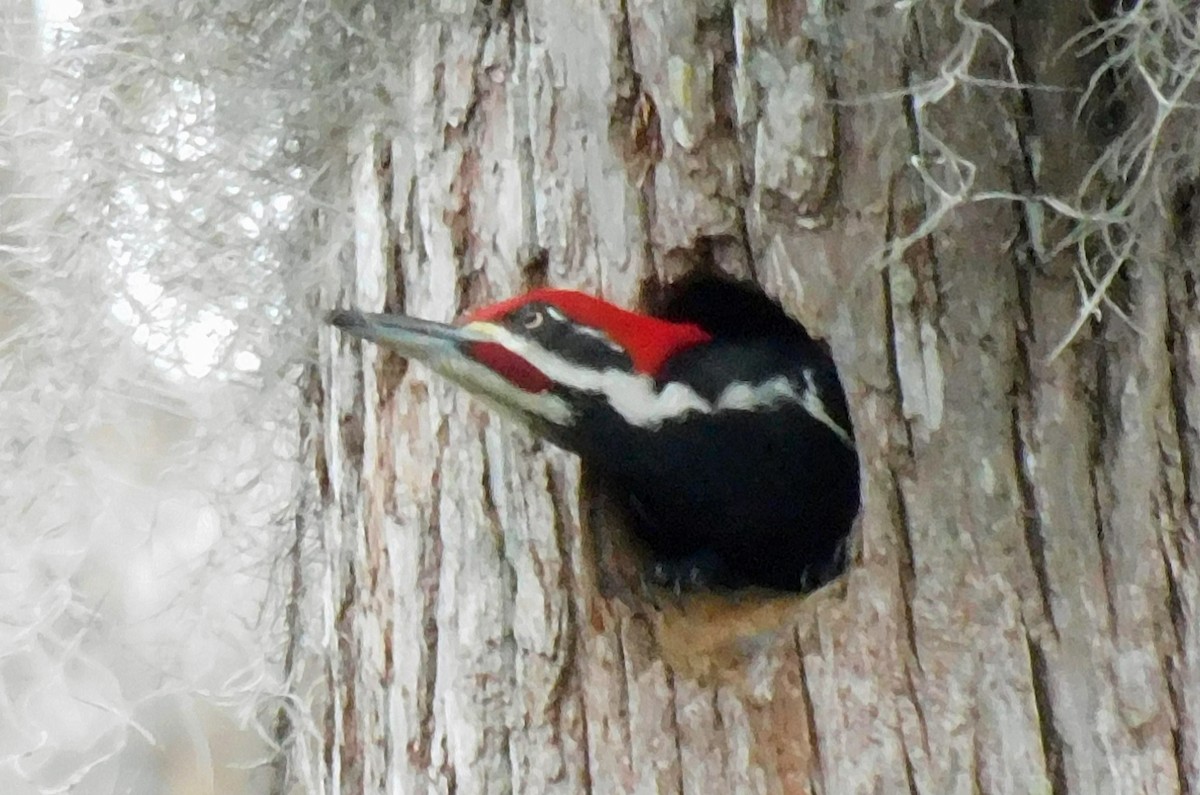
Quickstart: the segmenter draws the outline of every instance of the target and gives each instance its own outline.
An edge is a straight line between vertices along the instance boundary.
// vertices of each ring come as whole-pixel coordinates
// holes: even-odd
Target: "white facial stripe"
[[[734,384],[727,387],[712,404],[686,384],[672,382],[659,391],[651,376],[612,369],[597,371],[576,365],[501,327],[489,326],[487,332],[495,341],[521,356],[555,382],[580,391],[603,395],[609,404],[629,423],[645,428],[656,428],[666,421],[680,417],[691,411],[707,414],[730,410],[752,410],[789,402],[798,404],[829,429],[848,446],[852,444],[847,432],[832,420],[819,397],[811,373],[806,373],[807,388],[800,394],[786,377],[780,376],[758,385]]]
[[[630,423],[643,427],[656,427],[666,420],[693,410],[707,413],[712,411],[712,406],[686,385],[673,383],[658,391],[652,378],[646,375],[613,369],[598,371],[579,366],[539,346],[500,327],[495,327],[489,332],[495,341],[521,356],[555,382],[580,391],[603,395],[609,404]]]
[[[611,340],[604,332],[587,326],[575,325],[573,327],[576,332],[596,339],[601,342],[609,348],[617,352],[623,352],[621,346]]]
[[[849,447],[853,447],[853,441],[848,432],[830,417],[819,395],[812,372],[805,370],[805,378],[807,387],[801,402],[807,412],[827,427],[845,444]]]
[[[796,394],[789,380],[783,376],[779,376],[757,386],[739,382],[728,387],[717,397],[716,409],[749,410],[782,402],[803,403],[802,397]]]
[[[525,415],[534,415],[560,426],[568,424],[572,414],[570,406],[560,397],[548,392],[536,393],[523,390],[497,373],[483,366],[454,357],[430,363],[433,369],[455,382],[463,386],[470,392],[504,413],[515,416],[519,420],[525,421]]]
[[[831,418],[819,396],[812,373],[806,370],[805,377],[807,388],[801,394],[796,391],[793,384],[786,377],[780,376],[758,385],[735,384],[725,389],[719,396],[714,410],[752,410],[785,402],[798,403],[814,418],[826,426],[845,444],[853,446],[849,434]]]

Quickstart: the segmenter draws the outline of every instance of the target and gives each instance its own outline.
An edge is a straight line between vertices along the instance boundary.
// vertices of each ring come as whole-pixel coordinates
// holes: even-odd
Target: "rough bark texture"
[[[1068,44],[1091,20],[1076,2],[916,3],[530,0],[487,4],[427,25],[415,39],[402,135],[361,131],[354,149],[360,235],[343,302],[441,319],[541,281],[600,292],[623,305],[705,261],[756,280],[833,347],[850,398],[865,479],[859,559],[841,583],[811,598],[724,605],[711,598],[654,606],[611,575],[616,520],[601,496],[590,500],[576,460],[500,421],[457,389],[377,348],[331,341],[321,466],[328,465],[326,787],[343,792],[731,792],[1110,793],[1191,791],[1200,765],[1197,506],[1200,444],[1200,327],[1190,224],[1145,212],[1141,263],[1112,281],[1109,308],[1052,357],[1078,315],[1077,251],[1052,249],[1071,222],[1016,200],[953,201],[987,191],[1031,196],[1072,194],[1108,142],[1103,124],[1075,108],[1102,56]],[[1127,84],[1119,101],[1135,110],[1143,95]]]

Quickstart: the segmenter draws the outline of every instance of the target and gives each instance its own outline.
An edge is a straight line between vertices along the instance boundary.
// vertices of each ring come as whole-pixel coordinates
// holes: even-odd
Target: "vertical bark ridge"
[[[1019,270],[1029,264],[1017,263],[1018,272],[1016,277],[1019,318],[1015,336],[1018,394],[1014,395],[1011,424],[1013,463],[1020,494],[1022,510],[1019,520],[1023,529],[1039,602],[1037,620],[1044,623],[1050,634],[1056,638],[1058,631],[1052,610],[1051,579],[1045,552],[1045,527],[1040,519],[1043,513],[1038,504],[1034,473],[1031,467],[1036,454],[1031,444],[1033,440],[1034,409],[1029,391],[1034,387],[1027,336],[1032,334],[1033,320],[1028,293],[1030,286],[1028,277]]]
[[[819,795],[825,791],[823,784],[825,778],[820,745],[821,732],[816,722],[815,710],[805,663],[805,657],[799,641],[799,637],[796,633],[794,640],[800,697],[807,729],[805,740],[807,745],[808,757],[811,761],[806,772],[811,790],[815,795]]]
[[[1170,568],[1172,590],[1171,615],[1176,634],[1180,640],[1179,661],[1174,667],[1172,681],[1178,720],[1176,754],[1185,792],[1194,792],[1200,765],[1200,739],[1193,714],[1200,680],[1200,641],[1194,625],[1195,616],[1200,614],[1196,565],[1200,555],[1200,533],[1197,528],[1196,477],[1200,477],[1194,463],[1200,444],[1194,394],[1197,383],[1197,349],[1194,329],[1200,314],[1197,310],[1196,283],[1191,273],[1174,269],[1168,275],[1168,304],[1169,352],[1172,362],[1171,414],[1178,444],[1183,485],[1181,515],[1173,536],[1166,541],[1174,547],[1174,559]]]
[[[1030,293],[1033,288],[1031,275],[1044,267],[1040,254],[1043,243],[1035,238],[1030,225],[1030,207],[1016,213],[1017,235],[1013,245],[1016,297],[1018,310],[1015,320],[1015,366],[1017,371],[1012,423],[1014,466],[1021,494],[1023,510],[1020,520],[1023,527],[1040,603],[1038,619],[1046,622],[1051,633],[1057,634],[1051,603],[1050,574],[1047,568],[1044,537],[1046,529],[1040,520],[1043,513],[1039,506],[1030,466],[1035,454],[1029,447],[1034,421],[1031,391],[1035,388],[1029,341],[1035,332]],[[1013,70],[1021,85],[1017,92],[1014,133],[1017,155],[1011,169],[1011,189],[1014,195],[1039,195],[1044,189],[1039,181],[1032,141],[1040,135],[1030,86],[1040,84],[1040,76],[1030,69],[1023,49],[1015,49],[1013,56]],[[1010,41],[1019,42],[1022,37],[1019,20],[1020,2],[1015,0],[1008,21]]]
[[[1052,694],[1048,690],[1051,680],[1048,674],[1047,660],[1042,648],[1043,642],[1027,634],[1027,646],[1030,659],[1030,668],[1033,674],[1032,683],[1039,724],[1042,747],[1049,776],[1048,782],[1052,795],[1067,795],[1070,791],[1062,750],[1066,741],[1056,726]]]

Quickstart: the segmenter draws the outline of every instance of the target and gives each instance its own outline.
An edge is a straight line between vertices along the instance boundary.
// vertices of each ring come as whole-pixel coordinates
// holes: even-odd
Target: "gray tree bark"
[[[705,261],[757,281],[831,346],[848,390],[864,477],[860,554],[841,582],[811,597],[725,602],[712,596],[656,605],[627,588],[618,517],[582,484],[578,461],[499,420],[459,390],[377,348],[325,338],[329,360],[313,457],[324,495],[325,783],[328,792],[1159,793],[1189,791],[1200,780],[1197,502],[1200,446],[1200,334],[1192,200],[1198,147],[1181,108],[1196,98],[1195,59],[1166,25],[1151,48],[1128,20],[1142,12],[1195,23],[1195,11],[1164,3],[1094,18],[1076,2],[839,3],[529,0],[490,3],[425,22],[413,40],[411,89],[395,110],[402,132],[360,131],[352,148],[358,209],[355,261],[340,274],[343,303],[440,319],[543,282],[598,292],[624,306]]]

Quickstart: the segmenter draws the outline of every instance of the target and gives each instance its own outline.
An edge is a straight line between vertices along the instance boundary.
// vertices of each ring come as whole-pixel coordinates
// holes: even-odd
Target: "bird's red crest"
[[[463,317],[462,322],[484,321],[497,322],[511,312],[531,302],[539,302],[553,306],[574,322],[603,331],[629,355],[637,371],[655,376],[666,360],[676,353],[694,345],[710,341],[712,336],[694,324],[677,323],[635,313],[616,306],[596,297],[576,291],[548,288],[540,288],[516,297],[476,309]]]

